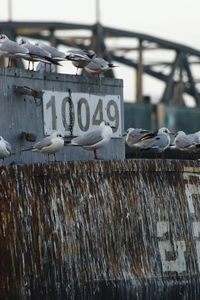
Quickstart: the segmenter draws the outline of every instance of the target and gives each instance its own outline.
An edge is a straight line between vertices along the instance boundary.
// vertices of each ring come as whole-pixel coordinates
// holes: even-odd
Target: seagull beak
[[[173,132],[169,132],[169,135],[175,135],[177,134]]]
[[[116,128],[116,126],[109,126],[112,128]]]
[[[127,135],[126,131],[122,136],[127,136]]]

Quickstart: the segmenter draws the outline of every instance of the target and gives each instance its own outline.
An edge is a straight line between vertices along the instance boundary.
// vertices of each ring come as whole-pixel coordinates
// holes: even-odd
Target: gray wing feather
[[[49,136],[45,138],[34,145],[34,148],[38,149],[42,149],[42,148],[50,146],[52,144],[51,137]]]
[[[135,129],[131,131],[130,132],[128,136],[127,142],[129,141],[134,144],[135,143],[139,142],[143,136],[144,137],[146,135],[147,131],[144,131],[139,129]]]
[[[194,143],[195,145],[195,143],[192,137],[190,136],[191,137],[187,136],[181,136],[183,137],[179,137],[175,142],[179,148],[186,148],[191,147]]]
[[[153,142],[153,143],[148,146],[151,148],[162,148],[166,147],[169,143],[168,137],[164,134],[160,134],[160,136],[158,133],[157,137],[158,139]]]
[[[91,132],[87,133],[82,136],[75,138],[71,141],[72,146],[73,144],[77,144],[81,146],[88,146],[93,145],[99,142],[103,139],[101,133],[102,132],[98,129],[96,130],[95,130]]]
[[[6,148],[8,152],[11,152],[11,144],[9,142],[5,141]]]
[[[29,51],[24,47],[23,47],[12,41],[8,41],[7,43],[1,45],[1,50],[11,53],[26,53]]]

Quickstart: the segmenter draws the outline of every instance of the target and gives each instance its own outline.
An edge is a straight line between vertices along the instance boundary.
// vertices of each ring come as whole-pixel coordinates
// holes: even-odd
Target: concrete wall
[[[21,152],[21,150],[31,147],[34,143],[29,142],[21,138],[21,132],[33,133],[36,137],[36,142],[44,137],[43,105],[42,100],[31,96],[21,94],[14,91],[15,86],[25,86],[37,91],[42,91],[46,90],[51,91],[66,92],[67,97],[69,93],[69,89],[73,93],[86,93],[96,95],[103,98],[107,95],[119,95],[120,98],[121,112],[120,130],[123,131],[123,100],[122,89],[123,85],[122,80],[102,78],[100,81],[98,78],[90,78],[81,76],[67,75],[53,73],[49,74],[28,71],[12,68],[0,68],[0,134],[12,144],[13,150],[16,154],[5,160],[5,165],[12,162],[20,164],[38,162],[43,162],[47,160],[45,156],[37,153],[25,152]],[[105,159],[119,159],[124,158],[124,144],[120,136],[117,138],[113,138],[109,144],[104,148],[98,150],[99,156]],[[56,155],[57,160],[63,161],[76,160],[88,160],[93,159],[93,154],[89,151],[83,150],[79,148],[63,147],[65,148]],[[92,98],[90,104],[92,106]]]
[[[126,160],[120,161],[76,162],[0,167],[0,202],[1,212],[0,216],[1,232],[0,247],[1,251],[0,270],[0,296],[13,294],[15,299],[26,299],[35,294],[35,299],[61,299],[56,296],[52,298],[44,297],[53,292],[68,295],[64,299],[149,299],[159,300],[164,299],[199,299],[199,285],[198,281],[200,270],[200,212],[199,205],[200,183],[199,166],[197,162],[168,160]],[[110,289],[110,297],[105,298],[105,293]],[[85,288],[89,285],[89,295]],[[168,293],[171,288],[173,293]]]

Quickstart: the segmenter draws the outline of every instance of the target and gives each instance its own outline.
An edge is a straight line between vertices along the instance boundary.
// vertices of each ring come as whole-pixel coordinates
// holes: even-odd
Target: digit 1
[[[52,124],[52,130],[56,130],[57,129],[56,122],[56,117],[57,119],[56,114],[55,100],[55,96],[51,96],[51,98],[47,104],[46,105],[46,109],[47,109],[51,108],[51,112]]]

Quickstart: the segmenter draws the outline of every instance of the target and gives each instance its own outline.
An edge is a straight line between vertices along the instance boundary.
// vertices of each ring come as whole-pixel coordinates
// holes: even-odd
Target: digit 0
[[[83,131],[87,131],[89,129],[90,123],[90,108],[88,102],[85,98],[81,98],[78,102],[78,108],[77,106],[78,114],[78,122],[79,128]],[[83,124],[83,114],[82,109],[83,105],[85,108],[85,124]]]
[[[74,105],[70,98],[69,97],[65,97],[62,102],[61,110],[62,114],[62,119],[63,127],[64,127],[66,131],[68,131],[73,127],[74,119]],[[70,108],[71,110],[71,115],[70,112]]]

